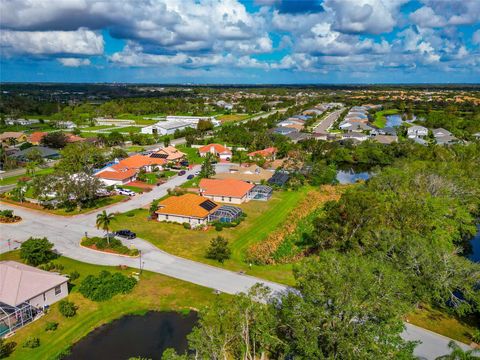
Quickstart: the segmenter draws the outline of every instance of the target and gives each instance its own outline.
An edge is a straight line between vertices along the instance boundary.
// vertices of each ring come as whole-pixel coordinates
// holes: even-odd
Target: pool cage
[[[269,200],[272,195],[273,191],[272,187],[264,185],[257,185],[250,191],[249,196],[249,198],[253,200],[258,200],[265,201]]]
[[[13,306],[5,304],[0,302],[0,338],[7,334],[17,329],[22,327],[32,321],[33,321],[34,317],[42,311],[34,307],[29,304],[25,303],[20,304],[17,306]]]
[[[216,221],[229,223],[237,219],[241,216],[242,212],[242,209],[238,207],[227,205],[223,205],[215,211],[210,215],[210,221],[212,222]]]

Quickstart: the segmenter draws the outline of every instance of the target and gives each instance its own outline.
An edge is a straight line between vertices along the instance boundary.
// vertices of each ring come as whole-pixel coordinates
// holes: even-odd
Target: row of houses
[[[136,154],[115,162],[97,171],[94,176],[100,179],[106,186],[117,185],[125,185],[136,180],[138,174],[142,171],[149,173],[158,170],[163,170],[166,164],[177,164],[185,160],[186,154],[172,146],[168,146],[147,155],[140,154]]]
[[[146,134],[150,134],[169,135],[173,134],[177,131],[181,131],[187,128],[192,128],[196,129],[200,121],[207,121],[211,122],[215,126],[219,126],[220,122],[213,116],[200,117],[198,116],[168,116],[165,118],[152,118],[153,120],[157,120],[159,121],[155,124],[145,127],[141,129],[141,133]]]
[[[381,105],[377,105],[367,104],[368,105],[357,106],[353,106],[339,125],[339,128],[345,131],[354,132],[373,131],[375,128],[369,124],[368,110],[373,109],[381,108]]]

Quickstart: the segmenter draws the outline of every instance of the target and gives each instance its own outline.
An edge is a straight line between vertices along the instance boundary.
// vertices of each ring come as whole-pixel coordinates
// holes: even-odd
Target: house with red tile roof
[[[276,154],[278,150],[276,147],[270,147],[262,150],[255,151],[247,154],[248,155],[250,159],[252,159],[259,156],[260,157],[271,160],[275,160]]]
[[[201,157],[205,157],[209,153],[221,159],[222,160],[230,160],[232,156],[232,152],[230,149],[223,145],[214,143],[215,144],[210,144],[203,146],[198,149],[199,154]]]
[[[72,134],[67,133],[65,134],[67,138],[67,143],[82,142],[86,141],[86,138],[83,138],[79,136]]]
[[[220,206],[216,203],[204,197],[194,194],[189,193],[179,196],[172,196],[162,201],[158,204],[159,208],[156,212],[158,221],[169,221],[179,223],[188,223],[192,227],[196,227],[206,225],[209,221],[209,216],[217,210]]]
[[[135,169],[130,169],[124,168],[116,169],[112,166],[102,170],[94,175],[96,177],[100,179],[104,184],[108,186],[117,185],[124,185],[129,183],[135,181],[138,171]]]
[[[136,169],[137,171],[144,170],[147,172],[153,172],[156,168],[163,171],[163,166],[168,162],[162,158],[156,158],[139,154],[136,154],[121,160],[117,164],[111,165],[115,170],[126,169]]]
[[[150,155],[150,157],[155,158],[160,158],[164,159],[168,162],[175,162],[175,163],[179,162],[185,158],[186,154],[177,149],[173,146],[170,146],[163,148],[154,153]]]
[[[31,144],[35,145],[39,145],[41,142],[42,138],[46,135],[47,135],[47,132],[33,132],[33,133],[29,135],[28,140]]]
[[[214,201],[233,204],[240,204],[250,200],[250,192],[256,185],[235,179],[202,179],[199,184],[199,192],[201,196],[208,198]]]

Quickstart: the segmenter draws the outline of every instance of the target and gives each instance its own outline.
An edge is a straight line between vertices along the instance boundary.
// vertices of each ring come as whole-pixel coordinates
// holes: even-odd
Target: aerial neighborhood
[[[126,93],[146,92],[144,98],[126,101],[115,97],[118,90],[92,87],[85,94],[44,91],[44,100],[24,89],[25,110],[17,116],[18,104],[9,102],[10,93],[3,94],[0,171],[0,334],[13,357],[33,358],[36,350],[52,356],[65,349],[50,338],[65,331],[68,348],[80,339],[66,330],[86,321],[81,337],[113,319],[136,312],[199,309],[200,318],[224,322],[207,307],[218,301],[222,311],[240,311],[234,296],[243,293],[242,301],[269,318],[280,330],[275,336],[283,337],[284,319],[297,316],[308,323],[304,307],[322,312],[317,320],[330,317],[329,300],[347,294],[367,302],[368,311],[342,296],[342,301],[353,305],[354,316],[369,319],[379,309],[359,294],[367,294],[386,307],[397,301],[395,311],[380,314],[386,322],[397,321],[408,329],[437,332],[465,344],[480,342],[470,319],[478,315],[475,275],[478,271],[478,223],[480,184],[480,114],[475,91],[438,88],[432,92],[413,87],[407,90],[387,87],[378,89],[280,88],[191,88],[124,87]],[[28,113],[27,100],[47,104],[55,97],[58,108]],[[403,341],[402,333],[385,325],[385,332]],[[292,286],[308,296],[282,295]],[[309,297],[327,292],[320,307]],[[441,271],[454,274],[451,282],[442,281]],[[270,295],[284,300],[271,308]],[[432,317],[440,319],[435,324],[422,320]],[[449,299],[460,291],[466,298]],[[197,323],[197,310],[188,328]],[[240,312],[231,312],[231,323]],[[461,331],[452,331],[452,320]],[[264,285],[270,293],[254,286]],[[450,306],[455,299],[461,306]]]

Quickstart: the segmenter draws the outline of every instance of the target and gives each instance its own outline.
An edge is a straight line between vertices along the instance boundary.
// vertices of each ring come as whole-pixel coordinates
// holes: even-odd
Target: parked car
[[[178,172],[178,176],[182,176],[186,174],[186,171],[184,170],[182,170]]]
[[[116,191],[118,194],[123,195],[130,196],[134,196],[136,193],[133,191],[127,189],[121,188],[117,188]]]
[[[189,166],[189,162],[187,161],[181,161],[180,164],[181,166],[185,166],[185,167]]]
[[[136,238],[136,233],[133,232],[129,230],[125,229],[114,232],[114,235],[125,238],[129,239],[133,239]]]
[[[193,174],[196,176],[200,175],[200,171],[197,171]]]
[[[194,178],[195,176],[192,174],[187,176],[187,180],[190,180]]]

